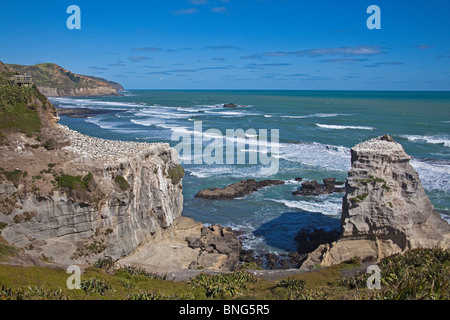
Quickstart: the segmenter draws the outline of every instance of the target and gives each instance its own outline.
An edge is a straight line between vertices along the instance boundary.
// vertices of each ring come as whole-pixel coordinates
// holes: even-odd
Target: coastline
[[[285,150],[282,156],[283,163],[288,165],[285,173],[281,173],[279,180],[289,181],[295,176],[303,176],[306,182],[334,176],[341,180],[346,177],[350,155],[348,146],[357,138],[361,140],[376,135],[380,130],[380,124],[363,123],[375,127],[375,131],[345,129],[341,130],[325,129],[318,127],[308,127],[308,124],[343,122],[347,125],[349,121],[357,122],[360,116],[356,113],[330,111],[332,105],[314,105],[311,110],[296,110],[288,109],[283,113],[279,110],[271,108],[274,102],[270,100],[263,104],[259,99],[266,95],[266,91],[252,92],[251,96],[247,97],[234,91],[210,92],[205,101],[200,104],[190,101],[197,101],[199,92],[171,91],[160,96],[160,91],[138,91],[130,98],[114,98],[77,101],[80,106],[110,110],[107,114],[97,115],[86,123],[84,119],[73,119],[64,117],[62,122],[86,133],[94,132],[102,137],[147,140],[153,136],[164,142],[168,141],[171,132],[180,128],[189,128],[190,120],[208,118],[221,128],[228,123],[236,127],[246,128],[245,121],[264,121],[265,126],[272,126],[278,123],[283,124],[285,138],[288,142],[280,143]],[[204,202],[193,198],[200,189],[198,185],[206,187],[220,187],[251,178],[253,172],[251,168],[224,166],[205,166],[185,165],[186,178],[183,184],[185,199],[185,214],[209,225],[217,223],[244,231],[248,234],[248,245],[257,245],[274,252],[286,252],[283,248],[279,249],[278,244],[267,248],[264,238],[273,236],[268,233],[256,236],[252,233],[269,220],[283,222],[276,217],[286,212],[301,212],[305,211],[325,215],[337,215],[343,203],[332,197],[310,198],[285,196],[300,185],[300,183],[288,183],[282,189],[284,194],[280,195],[272,188],[268,188],[252,196],[222,205],[209,202],[205,207]],[[426,188],[434,194],[433,203],[437,203],[437,211],[443,211],[443,217],[449,219],[445,210],[445,191],[438,191],[444,189],[448,170],[436,161],[436,165],[432,160],[421,161],[420,154],[413,159],[413,165],[419,172]],[[234,109],[232,115],[214,106],[228,100],[234,100],[240,105],[250,105],[244,109]],[[417,145],[417,151],[422,152],[425,141],[409,140],[401,137],[406,133],[402,132],[394,137],[411,148]],[[300,136],[290,136],[289,128],[296,124],[306,123]],[[255,213],[263,219],[247,218],[242,204],[252,204],[247,211]],[[427,144],[426,148],[434,147],[433,152],[440,149],[440,144]],[[266,200],[258,205],[263,207],[262,211],[257,208],[259,196]],[[293,104],[304,99],[289,96]],[[309,138],[309,131],[318,133],[317,138]],[[326,98],[321,98],[319,102],[330,98],[333,92],[329,92]],[[240,222],[236,216],[244,216],[246,220]],[[303,217],[314,219],[314,214],[308,214]],[[340,102],[343,97],[340,93],[335,103]],[[349,141],[343,142],[341,137],[350,137]],[[369,97],[378,96],[378,93],[370,93]],[[356,92],[357,98],[365,93]],[[69,106],[71,101],[61,101]],[[391,92],[394,97],[400,93]],[[225,98],[229,93],[233,98]],[[139,119],[134,124],[130,120]],[[407,96],[416,96],[413,92]],[[310,224],[303,227],[311,228]],[[201,91],[201,97],[206,92]],[[211,204],[211,210],[206,208]],[[441,130],[435,126],[436,131]],[[293,171],[294,166],[298,172]]]

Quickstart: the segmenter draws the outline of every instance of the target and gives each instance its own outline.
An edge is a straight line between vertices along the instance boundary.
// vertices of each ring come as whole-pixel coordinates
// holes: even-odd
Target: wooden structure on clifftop
[[[13,82],[17,85],[20,86],[24,86],[28,87],[32,85],[33,83],[31,75],[28,73],[24,75],[14,75],[12,78]]]

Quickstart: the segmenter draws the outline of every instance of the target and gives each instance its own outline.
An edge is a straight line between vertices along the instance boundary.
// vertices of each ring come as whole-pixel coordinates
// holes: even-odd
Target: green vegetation
[[[375,183],[382,183],[382,188],[388,191],[390,191],[391,188],[388,186],[387,185],[385,180],[381,178],[372,176],[373,175],[369,175],[367,179],[360,179],[357,181],[364,184]]]
[[[1,241],[2,238],[0,236],[0,262],[4,262],[5,261],[10,257],[16,256],[17,254],[17,249]]]
[[[213,275],[202,273],[193,278],[188,282],[174,282],[161,275],[156,275],[139,268],[125,267],[116,270],[111,269],[107,272],[99,268],[87,268],[81,276],[82,290],[69,290],[66,286],[67,274],[64,269],[0,265],[0,299],[81,299],[85,300],[106,299],[156,300],[193,299],[248,299],[269,300],[278,299],[289,300],[362,299],[439,299],[448,300],[450,296],[450,251],[437,249],[416,249],[401,255],[396,255],[383,259],[379,264],[381,271],[381,290],[371,290],[366,287],[367,278],[371,275],[364,272],[350,277],[341,277],[343,270],[352,270],[361,266],[359,259],[352,259],[342,264],[298,274],[275,281],[268,281],[243,271]],[[9,246],[0,243],[0,259],[16,254],[16,250]],[[101,264],[108,265],[104,260]]]
[[[368,193],[364,193],[364,194],[357,196],[353,198],[350,198],[350,202],[351,201],[354,203],[361,202],[365,200],[365,199],[368,195]]]
[[[110,271],[113,265],[113,262],[111,258],[101,258],[99,259],[92,265],[96,268],[102,269],[106,271]]]
[[[72,200],[79,201],[86,203],[90,203],[98,201],[99,199],[96,195],[91,192],[95,190],[95,184],[93,181],[93,177],[92,173],[88,173],[85,177],[79,176],[74,176],[67,174],[61,173],[63,172],[58,173],[52,172],[55,180],[54,185],[58,188],[65,192]]]
[[[305,287],[305,281],[303,280],[299,280],[292,278],[288,278],[286,279],[282,279],[276,282],[275,288],[276,287],[287,288],[291,290],[303,290]]]
[[[402,255],[394,255],[383,259],[378,265],[381,270],[381,290],[374,292],[366,290],[359,293],[359,298],[363,299],[402,300],[446,300],[450,299],[450,250],[434,249],[416,249],[407,252]],[[365,273],[361,273],[351,277],[339,279],[339,284],[350,289],[365,288],[367,280],[370,274]]]
[[[369,174],[368,179],[359,179],[358,182],[365,184],[376,182],[386,183],[386,181],[384,179],[380,178],[375,178],[374,176],[370,175]]]
[[[40,93],[36,86],[34,85],[30,87],[22,86],[18,86],[8,80],[9,74],[4,74],[0,73],[0,143],[5,143],[5,137],[4,132],[9,131],[15,131],[24,133],[29,137],[35,134],[39,135],[42,124],[39,115],[39,109],[55,108],[48,101],[46,97]]]
[[[33,133],[40,133],[41,123],[39,116],[36,111],[32,107],[27,107],[25,103],[19,103],[17,104],[11,105],[7,108],[2,109],[0,112],[0,130],[19,131],[19,132],[32,134]]]
[[[144,291],[146,292],[140,291],[142,292],[132,294],[127,297],[126,300],[193,300],[194,298],[193,294],[191,293],[183,295],[175,294],[168,295],[157,292],[149,291]]]
[[[32,177],[32,182],[36,182],[34,181],[39,180],[43,179],[43,176],[41,175],[35,175],[33,176]]]
[[[127,191],[130,187],[130,186],[126,179],[121,175],[117,175],[114,179],[114,181],[121,191]]]
[[[63,294],[61,289],[57,290],[50,290],[46,287],[42,286],[29,287],[25,289],[18,289],[14,290],[12,289],[7,289],[4,285],[0,289],[0,300],[68,300],[68,297]]]
[[[169,169],[168,172],[169,177],[172,181],[173,184],[178,184],[185,174],[184,170],[182,166],[178,164],[176,167],[172,168]]]
[[[216,298],[216,297],[225,298],[232,298],[243,295],[243,291],[248,288],[249,284],[258,282],[258,278],[247,272],[239,271],[232,273],[224,273],[217,275],[210,275],[203,273],[200,274],[191,279],[190,283],[193,289],[200,288],[204,290],[207,297]]]
[[[92,278],[87,280],[83,280],[80,285],[81,290],[85,291],[87,293],[97,293],[103,296],[104,295],[110,294],[115,292],[115,288],[106,281],[102,279]]]
[[[95,240],[94,241],[82,247],[77,248],[75,255],[74,253],[74,258],[89,256],[93,254],[98,254],[102,252],[106,249],[106,245],[105,245],[103,240],[99,241]]]
[[[54,174],[54,177],[57,183],[58,188],[59,188],[65,191],[70,192],[77,189],[87,190],[89,183],[92,181],[93,177],[92,173],[88,173],[85,177],[79,176],[74,176],[67,174],[61,173],[59,174]]]
[[[129,275],[134,276],[142,276],[146,277],[150,279],[155,279],[166,280],[167,278],[167,274],[163,275],[160,275],[156,273],[153,273],[149,272],[142,268],[130,266],[124,266],[119,269],[116,273]]]
[[[9,171],[1,170],[1,174],[3,174],[6,179],[14,184],[16,188],[18,186],[21,178],[22,178],[24,174],[25,173],[20,170],[19,170],[15,169],[17,170]]]
[[[85,185],[81,176],[74,176],[67,174],[60,173],[62,174],[58,175],[57,176],[56,174],[55,179],[59,188],[64,189],[69,191],[72,190],[78,186],[83,187],[81,188],[86,189],[86,185]]]

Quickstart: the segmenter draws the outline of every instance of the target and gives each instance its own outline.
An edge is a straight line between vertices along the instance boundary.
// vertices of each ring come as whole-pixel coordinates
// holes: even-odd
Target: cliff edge
[[[432,248],[437,247],[445,249],[450,248],[450,226],[436,211],[425,193],[417,172],[412,167],[409,162],[411,158],[404,150],[400,143],[394,142],[390,136],[384,135],[358,144],[351,149],[351,161],[352,165],[346,181],[346,194],[343,199],[343,212],[341,218],[341,234],[338,240],[330,244],[322,245],[311,254],[309,260],[304,266],[311,265],[312,261],[320,261],[323,266],[327,266],[345,261],[357,256],[364,261],[377,261],[389,255],[400,253],[416,248]]]
[[[54,63],[43,63],[30,66],[11,64],[6,65],[12,70],[20,74],[25,74],[29,73],[32,77],[33,81],[41,92],[48,97],[59,97],[66,96],[70,97],[77,96],[106,96],[111,95],[115,96],[125,89],[120,84],[100,78],[76,74]]]

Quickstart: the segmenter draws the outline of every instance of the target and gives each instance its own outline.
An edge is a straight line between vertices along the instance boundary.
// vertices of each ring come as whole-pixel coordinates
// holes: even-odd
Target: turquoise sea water
[[[174,147],[179,141],[171,141],[172,134],[177,133],[194,136],[194,123],[201,120],[203,130],[216,129],[203,137],[213,140],[202,143],[204,148],[213,141],[225,143],[231,139],[216,139],[219,132],[225,135],[227,129],[243,129],[248,134],[240,139],[249,139],[253,136],[248,129],[267,129],[269,144],[275,129],[279,130],[279,171],[271,176],[261,174],[262,163],[249,164],[249,158],[252,151],[249,144],[243,150],[246,155],[246,164],[207,164],[183,163],[187,175],[183,178],[184,207],[183,214],[206,224],[220,224],[244,231],[243,241],[244,247],[258,251],[282,252],[295,250],[294,236],[300,228],[338,228],[342,202],[342,193],[315,197],[294,196],[290,193],[301,185],[293,179],[300,176],[305,180],[321,180],[328,177],[334,177],[343,182],[350,167],[350,148],[357,143],[387,133],[404,146],[406,152],[412,156],[411,164],[418,172],[428,195],[437,210],[448,220],[450,212],[450,92],[379,92],[293,91],[128,91],[124,96],[91,98],[52,98],[52,102],[62,107],[79,107],[105,110],[107,113],[88,118],[72,118],[62,117],[60,123],[88,135],[110,139],[155,142],[168,142]],[[199,190],[209,187],[220,187],[249,178],[286,180],[286,185],[268,187],[242,198],[222,201],[212,201],[193,198]],[[238,108],[222,108],[224,103],[236,103]],[[183,153],[181,159],[187,159]]]

